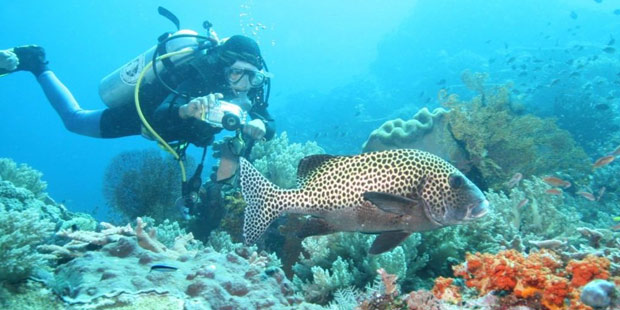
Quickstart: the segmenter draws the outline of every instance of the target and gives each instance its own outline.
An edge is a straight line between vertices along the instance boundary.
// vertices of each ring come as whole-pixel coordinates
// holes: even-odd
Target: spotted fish
[[[298,189],[281,189],[266,179],[246,159],[240,158],[240,178],[243,197],[247,204],[243,230],[246,243],[254,243],[274,220],[284,213],[313,215],[303,231],[300,237],[344,231],[354,231],[379,234],[369,250],[369,254],[379,254],[390,250],[402,242],[413,232],[431,230],[480,218],[487,213],[489,204],[481,191],[457,169],[439,157],[423,151],[411,149],[397,149],[350,156],[312,155],[301,160],[298,166]]]

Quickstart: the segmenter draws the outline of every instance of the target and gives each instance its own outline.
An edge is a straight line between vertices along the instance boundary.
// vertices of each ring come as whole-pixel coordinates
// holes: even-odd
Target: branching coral
[[[373,271],[381,268],[392,274],[397,275],[399,279],[417,279],[416,272],[426,266],[428,262],[428,255],[420,254],[417,249],[421,241],[420,234],[415,234],[410,237],[401,245],[390,252],[375,256],[366,255],[374,237],[355,233],[337,233],[331,235],[306,238],[302,243],[305,254],[300,257],[299,261],[293,268],[295,274],[293,283],[302,291],[309,294],[305,297],[310,301],[324,303],[328,301],[336,290],[345,288],[350,285],[361,288],[373,282]],[[339,279],[349,279],[352,281],[339,281],[326,286],[316,285],[318,279],[324,278],[326,271],[331,275],[335,273],[343,274]],[[340,261],[336,267],[335,261]],[[338,271],[333,269],[338,266]]]
[[[41,219],[37,211],[33,209],[27,209],[22,211],[8,210],[4,205],[0,203],[0,262],[2,262],[2,266],[0,274],[0,281],[17,282],[24,280],[32,273],[35,268],[42,267],[52,256],[39,253],[36,247],[44,242],[52,236],[54,224],[47,220]]]
[[[13,183],[14,186],[26,188],[39,198],[43,196],[47,187],[47,183],[41,180],[42,173],[25,164],[18,165],[10,159],[6,158],[0,158],[0,181],[4,180]]]
[[[508,250],[493,254],[467,254],[465,263],[454,267],[454,274],[465,279],[467,287],[475,287],[481,296],[493,291],[504,291],[523,299],[540,298],[541,309],[582,309],[583,305],[579,300],[579,289],[593,279],[605,279],[609,277],[609,262],[608,258],[590,256],[583,260],[572,260],[565,264],[557,254],[551,251],[543,250],[531,253],[527,257],[514,250]]]
[[[324,153],[323,149],[318,146],[315,142],[307,142],[304,144],[295,143],[289,144],[287,133],[283,132],[280,136],[265,142],[255,144],[252,150],[250,157],[254,165],[264,176],[277,185],[284,188],[292,188],[296,186],[297,166],[300,160],[309,155]]]

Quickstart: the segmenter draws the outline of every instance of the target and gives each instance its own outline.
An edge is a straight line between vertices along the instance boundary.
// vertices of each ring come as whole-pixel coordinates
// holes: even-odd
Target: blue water
[[[459,74],[465,69],[491,72],[492,80],[517,79],[505,61],[506,55],[511,53],[519,57],[525,53],[566,57],[564,50],[578,43],[599,53],[612,36],[620,38],[620,16],[614,14],[620,2],[608,0],[598,3],[592,0],[500,1],[469,0],[371,1],[140,1],[104,1],[60,0],[56,1],[4,1],[0,10],[2,49],[25,44],[38,44],[46,48],[51,67],[71,90],[84,109],[97,109],[105,107],[96,93],[100,79],[154,44],[159,34],[173,29],[172,24],[157,14],[157,5],[163,5],[181,18],[182,27],[200,30],[202,21],[208,19],[221,37],[242,33],[256,38],[260,43],[263,54],[274,74],[270,111],[277,121],[279,132],[287,131],[292,142],[316,140],[330,153],[357,153],[370,132],[385,120],[397,117],[409,117],[421,106],[437,107],[437,91],[444,85],[455,85],[452,90],[463,93]],[[102,180],[104,169],[112,157],[125,150],[156,148],[154,143],[139,137],[105,140],[83,137],[67,132],[30,73],[17,73],[0,79],[0,157],[9,157],[20,163],[26,163],[43,172],[51,196],[67,205],[70,210],[88,212],[98,209],[97,217],[103,218]],[[258,22],[267,26],[254,35],[249,24]],[[380,92],[369,95],[368,84],[379,86]],[[528,76],[521,79],[534,83],[543,83]],[[552,76],[538,76],[547,83]],[[491,57],[499,60],[493,64],[488,63]]]

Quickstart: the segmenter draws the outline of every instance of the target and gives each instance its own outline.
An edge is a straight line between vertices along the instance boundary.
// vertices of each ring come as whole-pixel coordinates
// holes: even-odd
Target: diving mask
[[[264,84],[266,79],[271,77],[269,73],[267,72],[249,69],[245,68],[240,68],[230,67],[225,70],[225,75],[230,83],[236,83],[240,81],[244,76],[247,76],[249,82],[252,87],[259,87]]]

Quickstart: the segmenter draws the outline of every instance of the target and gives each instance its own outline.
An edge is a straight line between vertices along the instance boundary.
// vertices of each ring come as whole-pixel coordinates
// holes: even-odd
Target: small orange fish
[[[592,193],[584,191],[579,191],[575,193],[581,196],[590,201],[596,201],[596,198]]]
[[[555,188],[550,189],[546,190],[547,195],[548,194],[555,195],[562,195],[562,193],[563,193],[561,189]]]
[[[552,176],[548,176],[543,178],[543,181],[548,184],[552,186],[557,187],[567,188],[571,186],[571,183],[567,181],[565,181],[557,177]]]
[[[614,161],[615,157],[616,156],[610,155],[606,155],[608,156],[604,156],[596,160],[593,165],[593,168],[598,168],[609,164]]]

